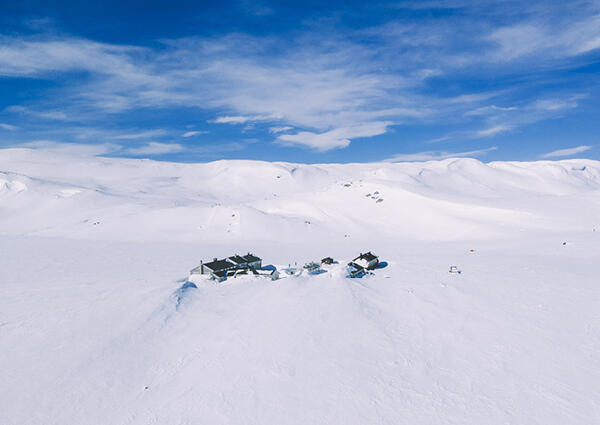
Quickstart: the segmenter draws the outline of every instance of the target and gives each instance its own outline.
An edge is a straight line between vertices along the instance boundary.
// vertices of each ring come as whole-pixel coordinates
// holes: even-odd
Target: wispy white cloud
[[[265,115],[243,116],[222,116],[208,122],[214,123],[223,124],[242,124],[259,121],[270,121],[282,119],[281,115],[275,114]]]
[[[42,111],[35,110],[19,105],[14,105],[9,107],[5,108],[5,112],[27,115],[50,120],[58,120],[63,121],[69,118],[67,114],[61,111],[53,110],[40,110]]]
[[[532,104],[532,108],[539,111],[546,111],[551,112],[572,109],[576,108],[578,105],[578,100],[583,96],[579,95],[577,96],[572,96],[566,99],[544,99],[536,101]]]
[[[0,128],[4,130],[13,131],[19,128],[17,126],[4,123],[0,123]]]
[[[451,140],[453,136],[451,135],[445,135],[443,136],[427,140],[426,143],[430,143],[430,144],[443,142],[446,141]]]
[[[512,127],[508,125],[502,124],[500,125],[496,125],[492,127],[487,128],[475,131],[472,136],[476,138],[481,138],[493,136],[502,133],[509,131],[513,128]]]
[[[186,138],[195,136],[203,134],[207,134],[210,132],[206,131],[187,131],[181,136],[185,138]]]
[[[243,124],[251,120],[251,117],[241,116],[222,116],[208,122],[223,124]]]
[[[371,122],[371,123],[347,127],[339,128],[321,133],[303,131],[293,134],[282,134],[278,136],[277,141],[282,144],[287,145],[300,145],[320,151],[343,148],[350,144],[350,138],[371,137],[377,135],[384,134],[391,122]]]
[[[182,152],[186,150],[186,148],[180,144],[170,143],[150,142],[142,146],[133,148],[129,148],[123,151],[126,154],[134,156],[141,156],[148,155],[148,156],[169,154],[174,153]]]
[[[281,133],[289,131],[293,129],[293,127],[291,126],[275,126],[269,128],[269,132],[273,134]]]
[[[452,135],[447,135],[448,138],[458,137],[477,138],[493,137],[503,133],[507,133],[519,127],[558,117],[579,106],[579,100],[586,96],[580,94],[566,96],[563,98],[551,98],[539,99],[523,105],[501,107],[492,105],[476,108],[465,113],[465,117],[482,117],[485,127],[478,130],[457,132]]]
[[[473,157],[478,157],[484,155],[489,152],[497,150],[497,147],[490,147],[488,148],[464,152],[431,151],[428,151],[410,154],[398,154],[385,160],[385,162],[401,162],[420,161],[441,160],[450,158]]]
[[[584,54],[600,48],[600,16],[597,12],[590,15],[569,21],[557,22],[548,22],[532,20],[496,29],[490,34],[489,39],[498,46],[492,54],[495,59],[503,61],[510,61],[526,57],[536,58],[546,60],[554,60]]]
[[[76,70],[87,70],[92,72],[113,73],[119,73],[123,75],[128,70],[135,74],[129,56],[141,50],[137,48],[112,45],[73,37],[51,38],[22,38],[2,36],[0,40],[0,75],[11,76],[37,76],[49,72],[56,72]]]
[[[485,106],[477,108],[473,110],[468,111],[464,116],[477,116],[495,114],[499,112],[505,112],[514,111],[518,108],[514,107],[516,106],[504,107],[493,105],[488,105],[490,106]]]
[[[145,138],[153,138],[162,136],[168,133],[165,129],[156,129],[154,130],[150,130],[133,133],[121,134],[114,136],[115,139],[127,140],[131,140]]]
[[[571,156],[590,150],[592,146],[585,145],[581,145],[576,147],[561,149],[546,153],[540,156],[542,158],[551,158]]]

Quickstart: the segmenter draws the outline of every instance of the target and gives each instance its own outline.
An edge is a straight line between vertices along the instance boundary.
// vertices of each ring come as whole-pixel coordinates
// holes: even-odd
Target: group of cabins
[[[219,282],[223,281],[228,277],[236,277],[239,275],[250,274],[267,276],[274,280],[279,279],[279,272],[272,266],[267,267],[263,270],[262,263],[262,259],[254,254],[249,253],[245,255],[240,255],[236,254],[221,260],[215,258],[211,261],[206,263],[201,261],[200,265],[190,271],[190,275],[208,275],[213,279]],[[348,263],[349,277],[361,277],[369,271],[377,268],[379,262],[379,258],[371,252],[361,254]],[[333,264],[334,260],[330,256],[321,260],[320,264],[315,262],[308,263],[303,267],[310,273],[318,273],[321,269],[321,265],[326,264]]]
[[[260,272],[262,269],[262,259],[250,253],[242,256],[237,254],[221,260],[214,258],[213,261],[205,263],[201,261],[200,265],[190,271],[190,275],[198,274],[205,275],[209,275],[217,281],[223,281],[228,277],[251,273],[256,274],[265,274]],[[268,273],[273,278],[275,270],[269,270]]]

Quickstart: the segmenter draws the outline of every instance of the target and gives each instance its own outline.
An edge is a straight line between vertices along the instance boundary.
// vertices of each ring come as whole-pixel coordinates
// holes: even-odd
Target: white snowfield
[[[191,164],[70,156],[25,149],[0,149],[0,425],[212,424],[478,424],[592,424],[600,422],[600,162],[587,160],[482,163],[472,159],[453,159],[423,163],[322,165],[236,161]],[[189,270],[205,260],[251,251],[278,268],[331,256],[340,262],[326,267],[327,273],[274,280],[249,276],[219,283],[203,280],[195,288],[185,284]],[[361,279],[346,279],[345,263],[365,251],[373,251],[388,265]],[[447,273],[452,264],[463,273]]]

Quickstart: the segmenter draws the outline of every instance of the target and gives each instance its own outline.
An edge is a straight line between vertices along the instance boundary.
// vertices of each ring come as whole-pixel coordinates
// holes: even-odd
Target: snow
[[[308,165],[246,161],[221,161],[204,164],[179,164],[142,160],[77,157],[26,149],[0,149],[0,424],[7,424],[387,424],[592,424],[600,415],[600,293],[597,266],[600,255],[600,162],[585,160],[483,163],[470,159],[394,164],[385,163]],[[251,251],[281,268],[330,256],[340,261],[319,274],[282,275],[278,281],[248,275],[218,284],[204,279],[186,284],[187,273],[201,261]],[[360,279],[346,279],[345,263],[369,249],[389,264]],[[455,264],[462,274],[447,272]],[[386,199],[378,204],[369,194]]]

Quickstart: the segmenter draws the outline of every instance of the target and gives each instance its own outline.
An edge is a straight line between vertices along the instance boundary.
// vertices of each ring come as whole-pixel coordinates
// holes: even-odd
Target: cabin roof
[[[247,262],[251,262],[262,261],[261,258],[258,257],[253,255],[253,254],[248,253],[248,254],[243,256],[243,257]]]
[[[225,270],[234,267],[234,264],[226,260],[217,260],[204,264],[204,267],[206,267],[214,271]]]
[[[363,259],[369,262],[377,259],[378,257],[370,252],[366,252],[368,253],[361,253],[361,255],[360,255],[353,260],[354,261],[358,260]]]
[[[236,254],[236,255],[230,257],[227,259],[231,261],[234,263],[239,264],[246,263],[247,261],[247,260],[240,256]]]

